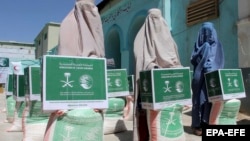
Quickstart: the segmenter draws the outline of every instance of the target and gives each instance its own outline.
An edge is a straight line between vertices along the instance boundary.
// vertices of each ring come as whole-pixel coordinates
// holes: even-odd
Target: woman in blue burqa
[[[191,62],[193,66],[192,93],[193,91],[192,100],[192,121],[191,126],[194,134],[197,135],[201,136],[202,134],[202,126],[208,124],[209,124],[210,111],[211,109],[212,103],[208,102],[207,92],[205,84],[205,79],[204,74],[215,70],[222,69],[224,66],[224,57],[223,48],[219,40],[218,40],[216,31],[213,24],[214,23],[206,22],[204,23],[203,23],[198,33],[198,37],[196,43],[195,41],[194,49],[191,56]]]

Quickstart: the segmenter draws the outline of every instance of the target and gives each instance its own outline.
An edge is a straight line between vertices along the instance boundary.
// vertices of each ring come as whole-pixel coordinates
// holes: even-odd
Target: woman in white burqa
[[[104,46],[104,41],[102,25],[101,19],[99,14],[98,9],[94,4],[94,0],[76,0],[75,6],[65,18],[62,22],[60,28],[59,42],[58,49],[58,55],[80,56],[85,57],[99,57],[103,58],[105,57]]]
[[[168,26],[159,9],[150,9],[144,23],[138,33],[135,39],[134,43],[135,69],[135,99],[134,116],[135,114],[134,121],[134,141],[140,140],[141,141],[145,141],[149,140],[149,134],[147,126],[146,110],[142,109],[140,104],[139,77],[139,72],[145,70],[150,70],[156,68],[169,68],[182,67],[179,57],[177,45],[172,37]]]
[[[105,58],[104,46],[104,42],[102,24],[98,9],[95,5],[93,0],[76,0],[75,5],[66,17],[65,17],[60,26],[59,40],[58,49],[58,55],[71,56],[91,57],[100,58]],[[53,121],[58,117],[64,114],[65,111],[59,110],[51,114],[50,119],[47,125],[44,141],[46,141],[47,137],[47,133]],[[101,110],[93,109],[97,112]]]

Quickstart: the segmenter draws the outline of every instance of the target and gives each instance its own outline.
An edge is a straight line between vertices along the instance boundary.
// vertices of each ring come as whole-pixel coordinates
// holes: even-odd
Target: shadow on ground
[[[184,132],[188,134],[193,134],[192,131],[191,127],[189,126],[184,126]]]
[[[188,116],[191,116],[191,110],[187,112],[182,113]]]
[[[250,120],[248,119],[244,119],[237,121],[237,125],[250,125]]]
[[[132,141],[133,139],[132,140],[133,132],[134,131],[125,131],[127,132],[116,133],[115,135],[119,140],[120,141]]]

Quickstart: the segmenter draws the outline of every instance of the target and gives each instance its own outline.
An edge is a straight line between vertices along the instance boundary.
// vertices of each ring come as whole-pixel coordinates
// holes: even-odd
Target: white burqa
[[[182,67],[181,63],[180,63],[177,45],[172,37],[168,26],[164,18],[163,18],[160,9],[150,9],[144,23],[139,31],[136,36],[134,43],[135,69],[135,91],[134,124],[134,141],[142,140],[140,133],[136,133],[140,130],[147,130],[145,129],[141,129],[137,123],[140,122],[136,118],[140,114],[137,107],[138,105],[137,101],[138,99],[139,85],[138,87],[139,81],[139,72],[143,70],[150,70],[156,68],[169,68]]]
[[[61,24],[60,29],[59,41],[58,50],[58,55],[80,56],[87,57],[103,57],[105,56],[104,47],[104,41],[102,25],[101,19],[97,8],[94,3],[94,0],[76,0],[75,6],[70,12],[64,19]]]

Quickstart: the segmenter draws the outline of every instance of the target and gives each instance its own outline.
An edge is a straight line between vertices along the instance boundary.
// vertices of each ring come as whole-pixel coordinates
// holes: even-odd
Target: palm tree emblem
[[[64,83],[65,84],[61,87],[67,87],[65,86],[74,87],[69,83],[75,82],[73,81],[69,81],[69,77],[71,76],[71,73],[65,72],[64,75],[66,77],[66,81],[62,80],[60,81]]]

